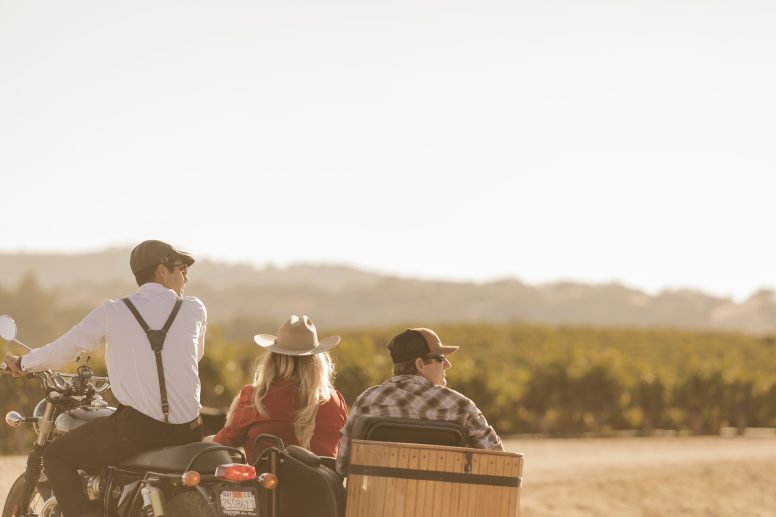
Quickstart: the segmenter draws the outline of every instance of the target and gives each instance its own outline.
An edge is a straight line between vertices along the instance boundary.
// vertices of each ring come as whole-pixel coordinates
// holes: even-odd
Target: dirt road
[[[743,438],[693,437],[689,438],[650,438],[510,441],[507,445],[508,450],[525,453],[524,484],[521,497],[521,517],[644,516],[763,516],[776,516],[776,490],[772,489],[776,468],[776,438]]]
[[[5,503],[7,494],[11,486],[20,473],[22,473],[25,467],[26,458],[22,456],[0,456],[0,509]]]
[[[669,516],[776,517],[776,492],[773,488],[773,481],[776,477],[776,438],[745,438],[689,437],[685,438],[641,438],[542,440],[532,439],[507,441],[507,450],[525,453],[524,483],[521,498],[520,517],[552,517],[627,516],[664,517]],[[24,457],[0,457],[0,503],[4,503],[10,485],[24,466]]]

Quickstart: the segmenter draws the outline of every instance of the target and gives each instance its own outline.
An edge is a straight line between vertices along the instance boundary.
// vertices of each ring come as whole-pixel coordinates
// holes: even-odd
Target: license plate
[[[256,505],[256,493],[251,491],[224,490],[219,493],[220,502],[220,506],[223,514],[227,516],[249,516],[254,517],[258,516]]]

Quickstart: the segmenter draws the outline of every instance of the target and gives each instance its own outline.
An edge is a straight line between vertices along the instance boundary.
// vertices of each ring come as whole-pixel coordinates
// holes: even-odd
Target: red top
[[[241,390],[238,403],[231,424],[224,427],[214,436],[214,441],[225,445],[245,448],[250,465],[254,463],[253,452],[253,441],[260,434],[272,434],[282,439],[285,445],[300,445],[293,431],[294,414],[296,410],[295,396],[296,383],[292,381],[274,383],[262,401],[268,413],[268,418],[261,418],[253,403],[254,389],[253,385],[246,385]],[[346,423],[348,414],[346,402],[340,391],[336,390],[330,400],[320,405],[315,418],[315,426],[309,449],[319,456],[337,456],[341,430]],[[266,442],[258,450],[266,447],[270,444]]]

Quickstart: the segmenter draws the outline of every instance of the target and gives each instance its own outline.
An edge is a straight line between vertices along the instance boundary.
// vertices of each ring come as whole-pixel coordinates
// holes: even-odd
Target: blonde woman
[[[256,437],[266,433],[280,437],[286,445],[301,445],[318,455],[336,457],[341,430],[347,420],[347,406],[341,393],[334,389],[332,382],[334,370],[328,351],[339,343],[340,336],[332,336],[319,341],[314,324],[307,316],[293,316],[278,329],[278,335],[261,334],[254,337],[255,342],[266,350],[256,371],[253,384],[244,386],[231,404],[224,427],[214,436],[214,441],[226,445],[245,448],[249,463],[255,462],[253,444]]]

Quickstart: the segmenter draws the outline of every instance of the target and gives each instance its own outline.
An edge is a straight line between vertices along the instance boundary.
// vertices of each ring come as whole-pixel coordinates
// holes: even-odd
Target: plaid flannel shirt
[[[349,418],[342,432],[337,460],[337,471],[345,475],[349,463],[350,437],[355,418],[363,414],[456,422],[463,426],[467,434],[468,446],[476,448],[495,450],[504,450],[501,440],[480,411],[472,401],[457,391],[441,386],[434,385],[430,380],[418,375],[399,375],[391,378],[379,385],[368,389],[357,398],[350,413]]]

